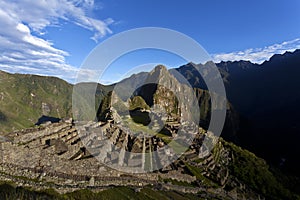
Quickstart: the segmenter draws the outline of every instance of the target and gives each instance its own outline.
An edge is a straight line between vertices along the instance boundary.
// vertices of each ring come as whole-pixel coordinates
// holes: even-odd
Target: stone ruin
[[[201,144],[205,135],[200,129],[195,133],[190,134],[197,134],[192,144],[182,157],[174,162],[166,166],[162,166],[160,162],[167,161],[174,152],[166,152],[167,141],[158,136],[146,137],[137,137],[128,130],[120,128],[113,120],[102,122],[77,123],[76,125],[70,120],[66,120],[58,123],[53,123],[33,129],[11,133],[10,139],[3,140],[0,144],[0,175],[2,180],[12,180],[19,185],[31,186],[37,188],[47,188],[51,187],[56,189],[60,192],[65,192],[87,187],[94,188],[101,188],[116,185],[140,187],[147,185],[152,185],[163,184],[165,189],[170,188],[181,191],[182,190],[198,192],[206,188],[198,187],[196,188],[173,186],[168,183],[161,182],[164,180],[174,180],[189,183],[199,182],[201,184],[193,174],[187,172],[186,162],[192,166],[202,168],[202,176],[213,177],[221,186],[225,186],[228,180],[228,171],[225,164],[231,160],[230,155],[224,149],[220,151],[217,158],[209,152],[204,153]],[[165,126],[171,132],[170,139],[180,136],[176,135],[178,128],[175,124]],[[132,173],[121,170],[111,168],[112,164],[129,168],[134,172],[141,172],[139,173]],[[216,160],[220,160],[220,156],[222,159],[222,166]],[[151,170],[156,166],[162,167],[160,169]],[[129,151],[133,153],[132,155],[126,155]],[[154,171],[150,173],[140,173],[147,171]],[[193,131],[187,128],[187,131]]]

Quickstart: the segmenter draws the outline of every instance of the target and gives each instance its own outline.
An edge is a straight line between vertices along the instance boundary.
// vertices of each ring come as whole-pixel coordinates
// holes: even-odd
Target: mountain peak
[[[167,70],[167,68],[163,65],[158,65],[151,71],[155,72],[159,71],[160,72],[166,72]]]
[[[164,77],[169,75],[169,73],[167,69],[164,65],[157,65],[153,70],[149,72],[147,79],[148,81],[153,82],[157,82],[157,83]]]
[[[284,63],[286,59],[293,57],[297,58],[299,57],[300,49],[296,49],[295,51],[286,51],[285,53],[281,54],[274,54],[269,60],[264,62],[263,65],[264,63],[273,62],[280,62],[284,61]]]

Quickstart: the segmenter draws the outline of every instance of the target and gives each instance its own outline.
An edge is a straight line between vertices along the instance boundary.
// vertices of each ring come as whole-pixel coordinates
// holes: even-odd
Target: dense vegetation
[[[27,128],[34,125],[42,115],[47,115],[60,118],[63,117],[71,117],[71,104],[72,86],[66,82],[60,79],[52,77],[44,77],[32,75],[10,74],[2,72],[0,74],[1,78],[0,83],[0,124],[1,128],[0,132],[6,132],[18,129]]]
[[[234,158],[233,162],[231,162],[230,166],[231,174],[237,177],[241,181],[249,187],[260,194],[264,195],[266,197],[273,199],[299,199],[300,197],[296,195],[291,193],[286,187],[274,174],[270,169],[269,165],[262,159],[256,156],[252,153],[237,146],[231,143],[223,141],[225,148],[229,148],[232,153]]]
[[[46,77],[34,75],[16,74],[11,74],[0,71],[0,125],[1,127],[0,132],[6,133],[15,130],[19,130],[24,128],[28,128],[35,125],[38,121],[40,117],[45,116],[59,118],[72,117],[72,95],[74,86],[56,77]],[[88,95],[93,94],[92,98],[95,98],[96,109],[99,107],[101,100],[113,86],[104,86],[97,83],[96,91],[89,91],[94,88],[89,86],[90,83],[81,83],[80,87],[88,91],[83,91]],[[82,104],[87,99],[87,95],[82,98]]]
[[[150,108],[146,103],[142,97],[138,96],[134,96],[130,102],[129,109],[131,110],[140,109],[144,109],[149,110]]]

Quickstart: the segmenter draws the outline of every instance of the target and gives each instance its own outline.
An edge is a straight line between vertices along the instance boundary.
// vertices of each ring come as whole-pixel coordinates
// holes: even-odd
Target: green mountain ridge
[[[67,117],[71,117],[71,102],[72,86],[68,83],[56,77],[46,77],[34,75],[15,74],[11,74],[3,72],[0,72],[0,122],[1,128],[0,132],[7,132],[27,128],[33,126],[41,116],[46,115],[60,118]]]
[[[12,74],[0,71],[0,127],[1,125],[0,133],[6,133],[17,130],[33,127],[42,116],[46,116],[58,118],[68,118],[73,117],[72,112],[72,101],[73,85],[59,78],[26,74]],[[104,86],[100,84],[97,84],[96,93],[96,104],[99,105],[101,99],[108,91],[112,90],[110,86]],[[89,88],[87,85],[95,83],[82,83],[78,84],[85,88]],[[90,91],[86,92],[90,94]]]

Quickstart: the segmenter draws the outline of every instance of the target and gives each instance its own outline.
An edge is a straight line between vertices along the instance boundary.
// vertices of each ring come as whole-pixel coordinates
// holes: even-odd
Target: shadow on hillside
[[[5,114],[0,111],[0,121],[7,121],[7,119],[5,115],[3,115]]]
[[[53,117],[42,115],[44,116],[41,116],[35,124],[36,125],[40,125],[46,122],[56,123],[60,121],[60,118]]]
[[[151,123],[151,118],[149,116],[149,112],[146,112],[139,109],[141,108],[139,108],[129,111],[130,115],[130,116],[135,123],[143,124],[145,126],[149,125],[150,121]]]

